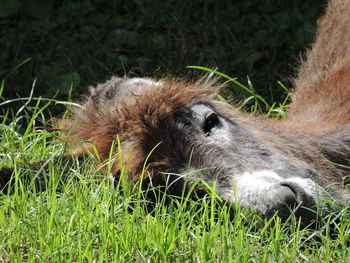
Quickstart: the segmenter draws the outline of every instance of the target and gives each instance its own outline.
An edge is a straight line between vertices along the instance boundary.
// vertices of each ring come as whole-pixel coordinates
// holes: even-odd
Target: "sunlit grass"
[[[94,169],[92,157],[63,171],[53,160],[65,153],[65,145],[56,141],[54,132],[37,127],[37,123],[47,123],[46,114],[52,101],[29,96],[18,113],[1,112],[0,139],[0,168],[4,166],[14,167],[13,188],[0,194],[0,261],[7,262],[250,262],[348,262],[350,257],[349,245],[350,231],[350,212],[343,208],[326,218],[323,227],[318,230],[300,229],[299,222],[296,218],[291,217],[288,223],[282,223],[277,217],[264,222],[257,214],[236,206],[232,208],[222,202],[213,189],[208,188],[208,196],[194,200],[187,191],[181,198],[160,193],[158,189],[149,188],[145,190],[138,184],[134,185],[127,182],[122,175],[120,182],[114,182],[112,178],[101,174]],[[46,189],[42,191],[34,184],[28,183],[28,178],[33,178],[38,174],[26,168],[26,164],[47,159],[45,171],[50,177]],[[286,106],[267,105],[253,94],[253,111],[261,110],[274,117],[282,117]],[[151,191],[159,197],[155,204],[145,198]],[[114,147],[118,148],[118,139]],[[227,83],[233,86],[238,83]],[[62,180],[63,176],[69,179]]]

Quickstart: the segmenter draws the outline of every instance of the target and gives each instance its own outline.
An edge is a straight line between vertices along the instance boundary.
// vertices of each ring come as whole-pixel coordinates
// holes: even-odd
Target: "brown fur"
[[[347,156],[350,152],[349,146],[345,142],[329,143],[334,135],[339,135],[338,129],[342,127],[347,130],[350,119],[350,16],[348,10],[350,4],[349,0],[334,0],[329,2],[326,14],[320,21],[315,43],[307,53],[306,60],[302,61],[298,75],[295,79],[295,90],[292,95],[292,103],[288,112],[288,118],[284,121],[259,120],[252,116],[240,115],[240,123],[252,131],[271,148],[306,166],[314,167],[317,171],[317,181],[322,181],[328,185],[335,181],[339,182],[344,175],[344,171],[325,161],[326,158],[334,161],[347,160]],[[69,143],[72,147],[74,152],[80,154],[84,152],[84,147],[91,152],[97,151],[102,156],[102,161],[107,159],[111,146],[117,135],[122,142],[129,145],[123,156],[124,161],[128,160],[129,167],[136,179],[140,176],[144,161],[152,149],[160,142],[163,120],[185,105],[195,100],[206,99],[212,99],[216,91],[212,84],[201,81],[191,83],[167,79],[161,88],[151,89],[141,95],[135,95],[135,104],[121,102],[117,108],[99,107],[92,106],[87,102],[86,109],[75,114],[70,120],[61,121],[69,137]],[[154,153],[151,165],[154,171],[168,172],[172,171],[172,165],[167,155]],[[347,200],[350,195],[339,186],[331,186],[340,200]],[[236,115],[226,107],[217,106],[221,112],[225,112],[229,116]],[[114,164],[113,174],[117,176],[119,172],[119,159]],[[82,146],[81,141],[87,141],[89,145]],[[323,144],[333,149],[324,149]]]
[[[116,109],[104,108],[97,109],[88,107],[84,110],[84,114],[76,114],[70,119],[61,121],[61,126],[66,132],[69,142],[68,144],[73,152],[81,154],[86,150],[93,153],[97,151],[104,161],[109,156],[112,143],[117,139],[117,134],[120,141],[128,141],[129,146],[128,153],[125,153],[123,158],[128,164],[130,170],[133,171],[135,180],[141,176],[141,169],[147,156],[155,145],[159,143],[159,139],[154,132],[159,130],[159,124],[161,120],[166,119],[168,115],[172,114],[178,109],[194,100],[206,98],[211,99],[215,96],[216,90],[213,86],[216,80],[205,83],[203,79],[194,83],[190,83],[178,80],[169,79],[164,81],[164,85],[160,88],[154,88],[145,93],[141,96],[135,95],[136,99],[135,103],[131,108],[129,104],[121,102]],[[162,168],[162,173],[170,170],[170,165],[165,155],[163,157],[152,164]],[[119,159],[117,159],[114,165],[113,173],[116,177],[119,173]],[[82,145],[82,142],[87,142],[87,144]],[[83,119],[78,117],[83,115]]]
[[[349,10],[350,4],[349,0],[334,0],[329,2],[326,15],[321,18],[318,24],[318,29],[316,35],[316,40],[312,47],[306,54],[306,60],[302,61],[298,75],[294,82],[295,90],[292,96],[292,103],[288,112],[288,124],[295,122],[299,125],[315,126],[315,130],[334,128],[345,123],[349,123],[350,117],[350,21],[350,14]]]
[[[306,59],[301,62],[298,76],[294,80],[295,87],[286,120],[270,120],[250,114],[238,113],[228,106],[213,99],[217,92],[216,81],[206,81],[202,79],[193,83],[177,80],[167,79],[156,82],[145,79],[127,79],[115,78],[92,89],[91,96],[86,99],[82,108],[75,110],[69,119],[60,121],[60,126],[66,133],[69,146],[74,155],[82,156],[87,152],[96,154],[102,166],[112,156],[112,174],[117,178],[121,173],[122,166],[127,169],[126,175],[135,180],[146,178],[164,186],[167,179],[175,183],[174,191],[182,192],[183,186],[181,179],[187,168],[201,171],[188,177],[191,180],[203,180],[210,184],[216,181],[218,190],[223,199],[233,202],[233,186],[239,188],[239,200],[244,205],[252,207],[266,216],[273,215],[277,210],[281,216],[289,216],[291,207],[303,204],[307,209],[300,209],[300,215],[309,223],[316,218],[310,211],[324,194],[324,189],[330,197],[343,204],[350,200],[350,191],[344,184],[344,179],[349,173],[350,157],[350,0],[330,0],[325,16],[320,20],[315,43],[306,55]],[[122,147],[111,148],[116,140]],[[148,172],[144,173],[143,168],[147,160]],[[262,182],[262,188],[256,187],[257,182]],[[321,202],[321,206],[327,206],[326,202]],[[8,174],[8,169],[0,172]],[[207,131],[206,125],[211,126]]]

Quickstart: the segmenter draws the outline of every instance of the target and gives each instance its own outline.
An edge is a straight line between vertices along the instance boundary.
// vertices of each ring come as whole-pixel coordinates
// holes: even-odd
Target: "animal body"
[[[241,206],[251,208],[266,216],[271,216],[276,212],[282,217],[287,217],[293,208],[298,207],[297,213],[307,223],[316,218],[312,211],[317,207],[322,210],[327,208],[326,198],[332,199],[344,205],[350,201],[350,190],[346,186],[346,178],[349,173],[350,159],[350,0],[331,0],[317,30],[315,42],[301,63],[298,75],[294,80],[294,90],[290,107],[285,120],[273,120],[235,111],[229,106],[214,99],[217,91],[215,81],[206,81],[202,80],[192,83],[171,79],[155,80],[144,78],[121,78],[115,77],[91,90],[91,94],[83,104],[83,108],[77,108],[73,113],[71,118],[61,121],[61,126],[67,133],[69,146],[75,155],[82,156],[89,152],[93,153],[98,152],[102,161],[106,161],[110,155],[111,148],[117,137],[120,141],[121,160],[116,158],[112,166],[112,174],[116,177],[120,176],[121,162],[129,172],[124,174],[134,180],[147,180],[158,185],[168,185],[170,192],[181,192],[184,185],[201,179],[210,185],[215,185],[217,193],[225,200],[231,203],[239,202]],[[146,160],[148,164],[147,172],[143,172]],[[9,175],[9,170],[3,169],[1,173]],[[113,153],[118,156],[117,150]]]

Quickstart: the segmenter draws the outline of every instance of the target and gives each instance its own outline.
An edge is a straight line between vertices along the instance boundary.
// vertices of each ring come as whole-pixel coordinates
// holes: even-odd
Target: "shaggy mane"
[[[127,154],[123,154],[124,161],[128,160],[131,171],[137,172],[147,156],[148,152],[141,148],[142,143],[145,137],[150,135],[150,130],[159,129],[160,122],[172,114],[185,105],[195,100],[208,99],[213,99],[217,92],[218,88],[216,87],[217,79],[206,81],[203,78],[193,83],[171,79],[162,80],[162,85],[155,85],[151,88],[140,94],[133,94],[135,101],[130,104],[122,101],[114,108],[97,105],[89,97],[85,102],[82,109],[75,110],[69,119],[60,121],[61,128],[65,133],[67,137],[68,145],[72,147],[70,150],[77,154],[83,154],[87,151],[94,154],[98,153],[98,157],[102,162],[106,160],[110,154],[111,147],[114,141],[118,138],[123,144],[123,151],[132,151]],[[114,174],[119,173],[119,160],[114,165]],[[161,162],[156,165],[163,165]]]

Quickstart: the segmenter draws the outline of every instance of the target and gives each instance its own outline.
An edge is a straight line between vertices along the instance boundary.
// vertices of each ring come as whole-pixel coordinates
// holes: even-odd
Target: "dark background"
[[[185,68],[189,65],[194,65],[214,68],[246,84],[248,75],[256,91],[270,102],[282,100],[286,94],[276,81],[281,82],[291,89],[290,78],[294,73],[300,56],[313,40],[316,22],[322,11],[325,3],[321,1],[289,0],[248,0],[244,1],[210,0],[173,1],[157,0],[132,0],[128,1],[108,0],[79,0],[75,1],[61,0],[0,0],[0,80],[4,80],[3,99],[27,96],[30,92],[34,79],[36,79],[34,95],[66,99],[73,84],[73,96],[86,92],[87,86],[102,82],[114,75],[163,77],[168,75],[192,78],[201,75],[202,71]],[[245,95],[239,87],[230,87],[226,95],[240,98]]]

